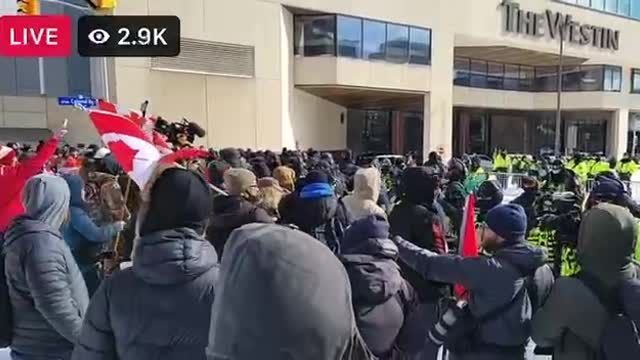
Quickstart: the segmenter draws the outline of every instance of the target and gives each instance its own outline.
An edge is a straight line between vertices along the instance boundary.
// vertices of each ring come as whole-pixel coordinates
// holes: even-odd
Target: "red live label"
[[[5,56],[46,57],[50,56],[57,57],[64,57],[71,55],[73,38],[72,33],[72,20],[70,16],[66,15],[40,15],[36,16],[24,15],[19,15],[15,16],[4,16],[0,17],[0,55]]]

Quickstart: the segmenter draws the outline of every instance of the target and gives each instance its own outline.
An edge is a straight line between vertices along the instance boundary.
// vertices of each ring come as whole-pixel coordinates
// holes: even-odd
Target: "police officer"
[[[551,164],[550,170],[543,187],[542,186],[542,191],[546,193],[567,192],[572,192],[581,197],[583,193],[580,183],[575,173],[571,170],[565,168],[562,160],[556,159]]]
[[[631,177],[638,169],[638,164],[630,157],[628,153],[625,153],[624,157],[620,161],[617,166],[617,170],[620,176],[623,181],[630,181]]]

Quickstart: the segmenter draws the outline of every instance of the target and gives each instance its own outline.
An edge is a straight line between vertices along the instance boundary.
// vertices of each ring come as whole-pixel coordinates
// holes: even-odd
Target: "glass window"
[[[600,10],[604,10],[604,4],[605,0],[591,0],[591,6],[592,8]]]
[[[605,10],[613,13],[617,12],[617,0],[605,0]]]
[[[589,7],[590,5],[590,0],[578,0],[577,3],[579,5],[585,6]]]
[[[410,55],[409,62],[413,64],[421,64],[426,65],[430,64],[431,40],[431,31],[427,29],[413,28],[413,26],[410,30]]]
[[[520,90],[525,91],[530,91],[534,90],[534,86],[535,72],[534,68],[530,66],[520,66],[520,79],[519,86]]]
[[[577,66],[565,66],[563,69],[563,91],[579,91],[581,83],[582,77],[582,73],[581,69]]]
[[[633,69],[632,72],[632,87],[631,91],[634,93],[640,93],[640,70],[637,69]]]
[[[295,54],[305,56],[335,55],[335,49],[334,45],[335,35],[335,16],[331,15],[325,16],[299,16],[295,18],[295,35],[296,45]]]
[[[630,14],[630,6],[631,0],[618,0],[618,13],[622,15],[629,16]]]
[[[639,18],[640,20],[640,0],[631,0],[631,11],[630,13],[632,17]]]
[[[368,20],[364,20],[363,25],[363,58],[367,59],[378,60],[384,60],[386,35],[386,24],[381,22]]]
[[[557,91],[557,79],[558,71],[557,67],[553,66],[543,66],[535,68],[535,86],[536,90],[541,91]]]
[[[504,66],[503,64],[490,62],[488,65],[487,87],[493,89],[503,89]]]
[[[514,65],[506,64],[504,67],[504,75],[503,88],[506,90],[518,90],[519,78],[519,65]]]
[[[620,68],[612,67],[605,67],[604,74],[604,91],[621,91],[621,72]]]
[[[347,57],[360,58],[362,54],[362,19],[343,16],[338,16],[337,19],[338,56],[343,56]]]
[[[486,76],[487,72],[487,64],[485,61],[475,60],[471,60],[470,67],[470,86],[474,87],[485,88],[487,87],[487,80]]]
[[[469,59],[463,58],[455,58],[454,63],[454,85],[469,86],[469,78],[470,80],[469,71],[469,63],[470,63]]]
[[[408,62],[409,48],[409,29],[407,26],[392,24],[387,24],[386,59],[391,62],[398,63],[404,63]]]
[[[582,91],[601,91],[603,83],[603,66],[582,66],[582,76],[581,83],[580,87]]]

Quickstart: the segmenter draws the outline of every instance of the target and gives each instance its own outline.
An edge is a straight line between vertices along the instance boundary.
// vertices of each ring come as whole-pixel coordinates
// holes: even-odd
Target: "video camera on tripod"
[[[170,122],[160,116],[158,116],[155,122],[155,130],[160,133],[166,136],[169,142],[178,147],[191,146],[196,137],[202,138],[206,135],[206,131],[196,123],[184,118],[180,121]]]

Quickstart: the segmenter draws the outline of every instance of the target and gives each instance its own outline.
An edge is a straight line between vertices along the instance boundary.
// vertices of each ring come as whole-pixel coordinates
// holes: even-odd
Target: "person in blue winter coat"
[[[59,229],[67,215],[69,204],[69,191],[64,179],[49,175],[38,175],[28,180],[22,194],[22,201],[27,212],[13,220],[5,235],[4,241],[5,273],[13,316],[12,323],[11,356],[12,360],[66,360],[70,358],[75,343],[79,335],[89,299],[84,281],[68,247],[62,238]]]
[[[98,264],[98,256],[106,244],[114,239],[118,232],[124,228],[125,222],[120,221],[102,226],[98,226],[90,217],[87,211],[87,205],[84,199],[84,182],[80,176],[76,175],[68,175],[64,177],[68,185],[70,192],[70,200],[69,219],[68,223],[63,226],[63,232],[64,238],[69,246],[76,261],[84,277],[90,296],[95,292],[101,280],[101,276]]]
[[[209,325],[214,298],[214,286],[218,277],[218,259],[215,249],[204,237],[205,229],[212,209],[211,192],[205,179],[197,173],[179,168],[171,168],[161,173],[151,187],[149,202],[143,204],[139,213],[137,226],[140,237],[134,241],[133,266],[117,272],[103,281],[91,300],[72,359],[79,360],[149,360],[153,359],[174,360],[206,360],[205,349],[208,343]]]

